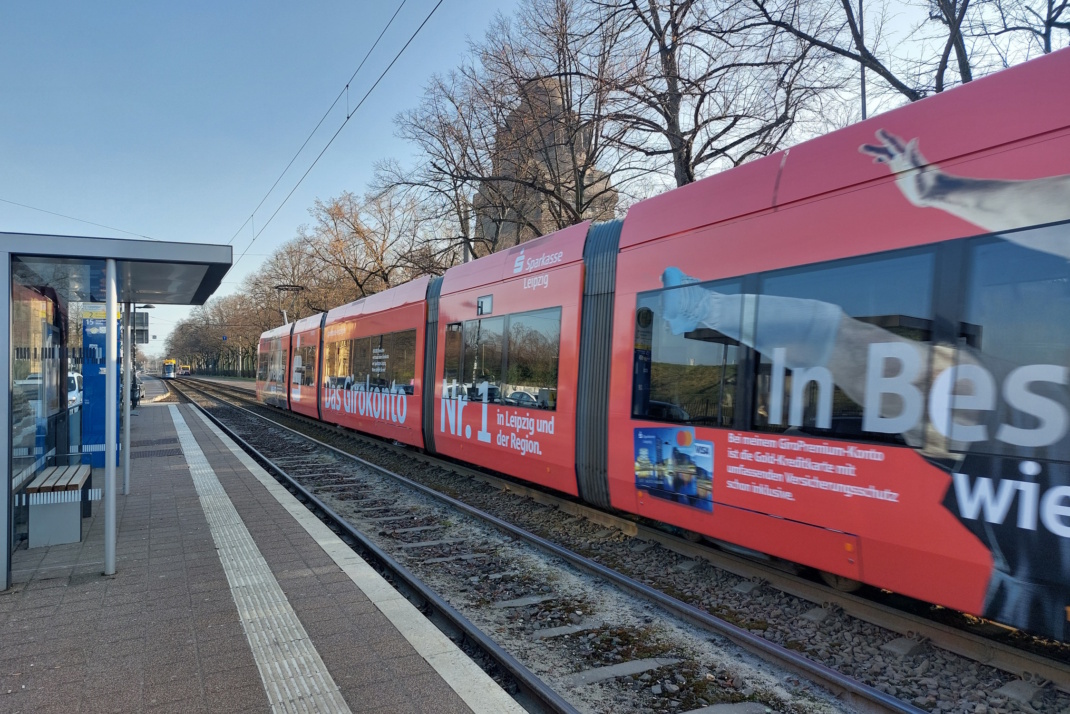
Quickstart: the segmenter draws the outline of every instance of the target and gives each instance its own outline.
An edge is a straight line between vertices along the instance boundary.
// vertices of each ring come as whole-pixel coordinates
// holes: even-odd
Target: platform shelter
[[[6,485],[0,492],[0,591],[10,587],[12,554],[16,548],[60,542],[80,536],[81,514],[96,507],[104,509],[105,533],[102,557],[104,574],[115,573],[115,493],[129,491],[129,391],[135,369],[129,358],[133,350],[124,349],[125,365],[120,369],[120,329],[126,338],[121,344],[132,345],[131,308],[141,302],[156,305],[201,305],[216,291],[233,261],[231,246],[172,242],[32,234],[0,233],[0,315],[6,324],[0,356],[0,373],[8,378],[0,393],[0,440],[0,462],[6,470]]]

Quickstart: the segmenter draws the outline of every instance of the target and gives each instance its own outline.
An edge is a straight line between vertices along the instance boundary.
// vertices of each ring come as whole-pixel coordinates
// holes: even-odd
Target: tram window
[[[552,409],[556,408],[561,314],[560,307],[491,318],[485,318],[447,325],[444,349],[445,375],[447,388],[456,380],[458,387],[472,401],[483,401],[480,385],[487,381],[487,402],[531,408]],[[456,396],[447,390],[446,397]]]
[[[499,402],[501,398],[503,363],[504,317],[495,317],[464,322],[463,382],[467,388],[469,401],[484,401],[479,391],[479,385],[484,382],[488,383],[487,402]]]
[[[315,387],[315,375],[317,356],[317,347],[314,345],[303,345],[295,350],[301,361],[300,373],[295,375],[298,379],[300,386]]]
[[[907,340],[928,343],[932,337],[932,296],[934,257],[930,249],[912,249],[879,256],[845,260],[818,266],[784,270],[762,275],[753,345],[760,354],[753,421],[756,428],[772,431],[796,430],[836,438],[861,438],[902,443],[902,435],[864,432],[862,396],[867,352],[846,339],[851,334],[861,337],[859,345]],[[883,397],[881,411],[894,414],[902,410],[899,396],[889,393]],[[832,362],[841,365],[836,376],[832,375]],[[860,354],[846,354],[853,348]]]
[[[346,380],[351,374],[350,369],[350,341],[344,340],[339,340],[332,342],[327,342],[324,347],[324,372],[323,383],[325,387],[338,388],[345,386]]]
[[[281,338],[272,338],[269,343],[267,382],[272,384],[279,385],[284,383],[287,369],[286,360],[286,356],[283,351]],[[181,375],[181,366],[179,372]]]
[[[369,383],[372,389],[383,391],[391,387],[393,367],[393,334],[387,334],[368,338],[369,370]]]
[[[344,387],[348,385],[364,385],[371,389],[385,390],[392,387],[414,394],[416,330],[395,332],[330,343],[325,346],[324,383],[333,387]]]
[[[558,364],[560,348],[560,330],[561,312],[560,308],[508,315],[507,369],[502,391],[502,403],[532,408],[551,409],[555,407],[558,376]]]
[[[409,330],[392,334],[392,366],[391,379],[393,385],[409,394],[414,394],[416,359],[416,330]]]
[[[980,334],[978,347],[987,355],[1016,364],[1070,364],[1070,263],[1064,258],[997,238],[971,239],[969,250],[969,277],[964,321]],[[1027,231],[1032,235],[1047,233],[1062,236],[1063,242],[1070,242],[1070,225],[1063,224]],[[1026,240],[1020,232],[1015,238]]]
[[[735,390],[742,349],[735,339],[703,325],[673,325],[666,317],[674,308],[673,302],[681,288],[671,288],[640,295],[637,299],[634,379],[633,388],[633,416],[637,418],[709,426],[731,426],[735,415]],[[739,295],[741,284],[739,280],[708,282],[696,287],[721,295]],[[737,308],[733,319],[738,326],[741,319],[741,308]]]
[[[461,363],[463,348],[463,323],[451,323],[446,326],[444,344],[444,376],[447,386],[455,382],[459,383],[463,381],[463,376],[461,372]]]
[[[977,349],[959,351],[960,360],[978,362],[1005,391],[1008,387],[1008,377],[1012,370],[1029,365],[1070,365],[1070,264],[1065,258],[1043,251],[1043,246],[1070,242],[1070,224],[1061,224],[1015,233],[1013,242],[997,237],[971,239],[968,243],[968,274],[962,336],[959,341]],[[1002,406],[977,416],[989,419],[988,442],[970,444],[969,449],[975,452],[1002,453],[1019,448],[994,438],[1003,422],[1019,429],[1038,430],[1042,425],[1038,417]],[[1039,379],[1028,384],[1033,399],[1043,399],[1065,410],[1068,400],[1066,386]]]
[[[371,383],[371,339],[366,337],[350,340],[350,376],[353,383],[365,385]]]
[[[392,335],[387,334],[368,338],[369,370],[368,374],[370,387],[382,391],[390,388],[392,367],[393,343]]]
[[[268,377],[269,360],[270,358],[269,353],[264,351],[258,351],[258,366],[257,379],[262,382],[266,382]]]

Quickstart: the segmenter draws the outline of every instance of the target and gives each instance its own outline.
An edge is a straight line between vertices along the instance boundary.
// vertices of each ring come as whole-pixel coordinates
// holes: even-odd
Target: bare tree
[[[415,276],[427,262],[422,260],[423,229],[425,222],[417,196],[401,190],[387,189],[360,198],[348,191],[325,202],[317,200],[310,212],[315,221],[311,229],[303,228],[300,235],[301,246],[319,267],[321,283],[325,276],[346,276],[350,288],[325,297],[322,304],[332,306],[378,292]]]
[[[282,324],[284,310],[291,321],[315,312],[328,301],[324,294],[326,282],[322,264],[299,237],[289,241],[278,248],[262,263],[256,274],[247,277],[243,282],[243,291],[252,297],[260,312],[259,318],[262,323],[274,326]],[[296,286],[298,292],[285,292],[277,286]]]
[[[209,369],[249,375],[255,368],[259,335],[275,324],[261,324],[256,321],[256,311],[248,295],[240,293],[211,298],[205,305],[194,308],[188,318],[179,322],[165,341],[166,355],[193,365],[200,370]]]
[[[619,52],[624,23],[604,8],[577,0],[527,0],[513,21],[499,16],[477,54],[483,71],[479,81],[500,99],[489,106],[485,123],[495,128],[489,155],[492,173],[479,177],[480,224],[483,235],[493,235],[506,245],[571,225],[586,218],[605,219],[615,217],[622,190],[649,167],[634,154],[621,150],[622,128],[610,120],[610,98],[628,61]]]
[[[978,3],[977,11],[971,19],[967,33],[975,37],[982,37],[991,42],[1003,65],[1008,66],[1028,59],[1037,54],[1047,54],[1061,46],[1070,45],[1070,0],[974,0]]]
[[[422,200],[422,196],[413,192],[389,188],[371,192],[365,196],[361,213],[364,223],[375,239],[369,242],[368,254],[375,250],[374,272],[382,282],[384,289],[426,274],[441,274],[449,264],[448,258],[434,252],[441,226],[440,214]]]
[[[622,150],[610,134],[617,129],[608,119],[606,103],[613,84],[606,79],[622,65],[616,50],[621,27],[581,0],[525,0],[514,19],[498,16],[482,42],[471,45],[472,57],[458,69],[432,79],[419,106],[397,117],[399,135],[414,142],[421,156],[414,170],[407,173],[394,166],[389,171],[393,184],[420,187],[440,202],[444,225],[456,230],[456,238],[439,249],[452,258],[458,245],[467,246],[473,255],[484,255],[588,218],[603,219],[615,217],[625,185],[646,171],[646,165]]]
[[[477,123],[480,113],[475,109],[486,101],[475,95],[472,86],[463,73],[456,71],[432,77],[419,104],[414,108],[399,114],[394,120],[398,136],[411,142],[417,150],[418,158],[414,167],[405,170],[395,161],[381,162],[377,167],[375,190],[401,189],[417,196],[428,208],[429,218],[440,220],[444,235],[437,236],[440,245],[430,249],[446,264],[452,263],[452,254],[458,252],[474,253],[474,217],[472,202],[476,189],[474,182],[467,177],[484,174],[482,163],[486,156],[476,148],[482,144],[484,133]]]
[[[831,57],[837,57],[877,79],[877,92],[891,92],[910,102],[1022,61],[1039,51],[1051,51],[1053,33],[1068,28],[1067,0],[917,0],[897,3],[881,0],[856,5],[850,0],[747,0],[756,12],[756,20],[788,32]]]
[[[966,15],[971,5],[971,0],[929,0],[929,19],[944,28],[943,45],[932,69],[933,81],[933,92],[938,93],[943,91],[947,82],[947,75],[952,53],[954,53],[955,64],[960,82],[965,83],[973,80],[973,72],[970,53],[967,48],[963,32]],[[934,64],[930,59],[929,65]]]
[[[773,24],[753,22],[736,0],[596,0],[610,18],[625,25],[624,55],[630,66],[614,86],[614,118],[623,126],[622,148],[656,159],[669,159],[676,186],[690,183],[717,164],[727,168],[776,150],[785,142],[801,109],[829,84],[820,69],[818,55],[810,44]]]
[[[879,55],[882,33],[885,17],[882,7],[879,25],[874,29],[872,21],[869,36],[863,35],[858,14],[848,0],[819,0],[815,3],[801,0],[751,0],[759,21],[792,34],[801,40],[833,56],[837,56],[858,64],[884,80],[888,86],[912,102],[924,96],[924,90],[913,83],[903,81]]]

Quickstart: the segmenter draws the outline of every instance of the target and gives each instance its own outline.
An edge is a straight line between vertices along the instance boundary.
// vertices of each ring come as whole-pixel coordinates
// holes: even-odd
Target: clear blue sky
[[[303,2],[72,2],[8,2],[0,16],[0,231],[133,238],[128,234],[12,205],[17,203],[164,240],[234,244],[236,259],[254,236],[248,224],[234,237],[343,87],[401,1],[357,2],[310,0]],[[417,103],[428,76],[457,66],[471,37],[481,38],[495,11],[511,12],[516,0],[446,0],[226,280],[219,294],[229,292],[276,246],[294,236],[315,199],[364,190],[375,160],[391,156],[406,160],[409,148],[393,136],[393,115]],[[350,105],[357,103],[437,1],[409,0],[350,88]],[[345,118],[343,100],[254,217],[259,231]],[[153,331],[159,338],[147,351],[161,353],[164,336],[189,308],[162,308],[152,312]]]

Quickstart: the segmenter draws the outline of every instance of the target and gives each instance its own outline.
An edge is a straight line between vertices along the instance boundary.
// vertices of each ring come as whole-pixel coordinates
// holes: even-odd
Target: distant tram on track
[[[176,370],[177,362],[173,359],[165,359],[163,362],[162,377],[165,379],[173,379],[176,375]]]
[[[1065,49],[634,205],[623,221],[573,227],[264,333],[260,340],[257,391],[262,402],[487,468],[613,509],[660,521],[731,545],[812,567],[843,587],[864,583],[1066,641],[1070,629],[1070,96],[1058,89],[1070,74],[1070,51]]]

